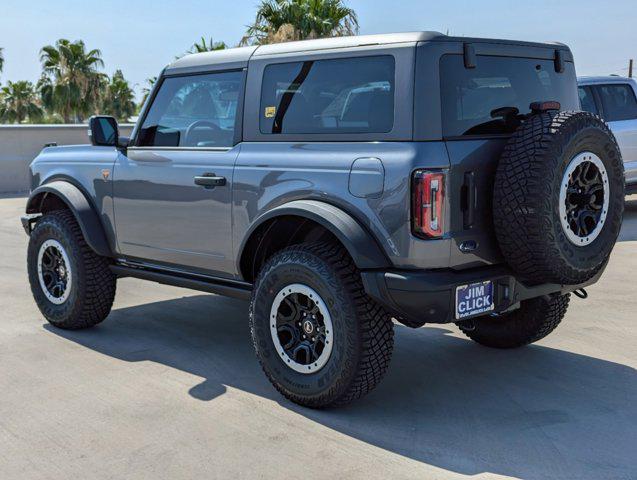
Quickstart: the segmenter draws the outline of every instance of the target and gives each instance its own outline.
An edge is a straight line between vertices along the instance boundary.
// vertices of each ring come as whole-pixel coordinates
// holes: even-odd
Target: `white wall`
[[[28,166],[41,150],[46,143],[55,142],[59,145],[88,144],[87,125],[0,125],[0,193],[28,191],[29,187]],[[124,136],[130,135],[133,125],[120,125],[120,133]]]

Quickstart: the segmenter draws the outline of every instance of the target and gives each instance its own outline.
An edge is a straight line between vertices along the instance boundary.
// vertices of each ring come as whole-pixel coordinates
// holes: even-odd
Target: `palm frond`
[[[256,44],[273,43],[279,41],[298,40],[358,34],[359,28],[358,18],[354,10],[344,5],[343,0],[263,0],[258,8],[254,23],[248,27],[241,44]]]
[[[60,39],[53,45],[47,45],[41,49],[40,57],[45,77],[38,82],[38,89],[42,102],[51,113],[58,113],[67,121],[79,121],[85,116],[97,110],[101,100],[105,75],[98,70],[104,66],[101,51],[97,49],[86,50],[84,42],[80,40],[72,41],[65,39]]]
[[[6,86],[3,87],[0,92],[0,120],[13,123],[21,123],[28,119],[31,121],[36,121],[42,117],[43,111],[39,103],[35,89],[32,83],[27,81],[18,81],[16,82],[8,81]]]

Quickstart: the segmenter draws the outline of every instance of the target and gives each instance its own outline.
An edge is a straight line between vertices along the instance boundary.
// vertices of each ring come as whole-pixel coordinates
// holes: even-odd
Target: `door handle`
[[[204,173],[203,175],[194,177],[194,183],[197,185],[202,186],[208,189],[211,189],[220,186],[226,186],[226,178],[221,176],[217,176],[213,173]]]

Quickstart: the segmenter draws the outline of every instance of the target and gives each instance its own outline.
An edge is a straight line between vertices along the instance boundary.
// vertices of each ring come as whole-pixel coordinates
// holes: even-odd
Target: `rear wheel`
[[[275,254],[265,265],[259,275],[254,288],[250,311],[250,324],[256,354],[266,375],[278,391],[296,404],[317,408],[345,404],[366,394],[377,385],[388,367],[393,347],[393,325],[389,315],[365,294],[358,271],[347,253],[338,245],[330,243],[295,245]]]
[[[110,270],[108,259],[96,255],[85,242],[80,228],[72,213],[66,209],[45,214],[37,223],[30,236],[27,258],[29,280],[34,298],[41,312],[52,325],[66,329],[78,329],[91,327],[103,321],[110,312],[114,299],[116,287],[116,279]]]
[[[521,302],[520,308],[508,313],[481,317],[457,323],[463,333],[476,342],[489,347],[504,349],[520,347],[540,340],[550,334],[559,324],[565,315],[569,304],[570,294],[545,297],[540,297]]]

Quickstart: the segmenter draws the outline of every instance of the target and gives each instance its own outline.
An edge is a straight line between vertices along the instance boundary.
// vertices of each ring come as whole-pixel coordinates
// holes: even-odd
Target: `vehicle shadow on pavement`
[[[298,407],[279,396],[262,374],[252,349],[247,321],[248,303],[211,295],[200,295],[114,310],[104,324],[87,331],[64,331],[46,326],[49,331],[85,347],[126,362],[153,361],[206,379],[190,389],[188,394],[207,402],[223,394],[228,386],[270,399],[307,418],[356,439],[421,462],[466,475],[489,473],[531,479],[558,478],[633,478],[637,470],[637,377],[635,369],[619,364],[551,348],[535,346],[509,351],[491,350],[454,336],[445,328],[423,328],[415,330],[396,325],[396,345],[393,360],[386,378],[373,393],[345,408],[317,411]]]

